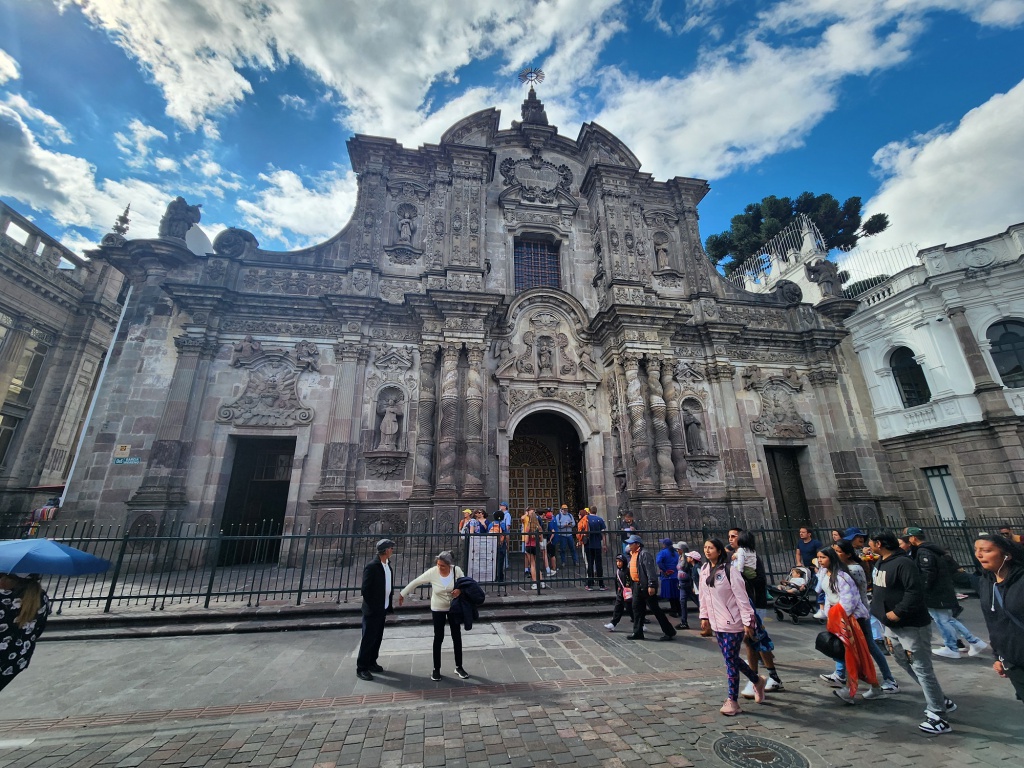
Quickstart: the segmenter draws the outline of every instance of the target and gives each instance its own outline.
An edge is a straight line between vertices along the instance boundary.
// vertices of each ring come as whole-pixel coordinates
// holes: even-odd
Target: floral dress
[[[21,590],[0,590],[0,691],[10,683],[14,677],[28,667],[38,639],[45,627],[50,608],[49,602],[44,593],[39,610],[34,620],[27,623],[22,627],[17,625],[16,620],[21,609]]]

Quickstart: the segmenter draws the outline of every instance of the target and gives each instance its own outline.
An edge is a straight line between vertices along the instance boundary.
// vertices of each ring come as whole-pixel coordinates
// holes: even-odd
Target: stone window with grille
[[[558,243],[541,239],[515,238],[514,250],[515,289],[517,293],[537,287],[561,288],[561,281]]]
[[[991,326],[987,332],[987,337],[991,344],[990,351],[995,366],[1004,386],[1011,388],[1017,388],[1024,387],[1024,323],[1013,320],[1005,320]]]

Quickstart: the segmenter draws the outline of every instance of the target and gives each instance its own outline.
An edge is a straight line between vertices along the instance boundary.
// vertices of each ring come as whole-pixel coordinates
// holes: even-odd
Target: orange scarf
[[[877,673],[867,645],[867,640],[857,620],[850,617],[838,602],[829,610],[826,628],[831,633],[839,637],[844,644],[845,652],[845,662],[850,696],[856,695],[859,680],[864,680],[874,687],[878,685]]]

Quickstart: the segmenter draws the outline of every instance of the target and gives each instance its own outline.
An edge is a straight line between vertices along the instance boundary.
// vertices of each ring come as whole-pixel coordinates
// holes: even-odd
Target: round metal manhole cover
[[[532,623],[524,627],[524,630],[530,633],[537,634],[553,634],[559,632],[561,628],[558,626],[552,624],[540,623]]]
[[[791,747],[762,737],[735,734],[721,737],[713,745],[714,753],[728,764],[740,768],[809,768],[809,762],[805,757]]]

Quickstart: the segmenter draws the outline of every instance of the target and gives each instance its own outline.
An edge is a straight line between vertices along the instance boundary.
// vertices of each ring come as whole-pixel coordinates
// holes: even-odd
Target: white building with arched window
[[[1024,447],[1021,434],[1024,414],[1024,226],[1022,222],[995,236],[954,246],[940,245],[918,251],[916,264],[888,277],[857,297],[862,304],[845,322],[868,388],[880,443],[888,455],[895,484],[909,518],[963,519],[966,510],[973,516],[1018,516],[1024,508]]]

